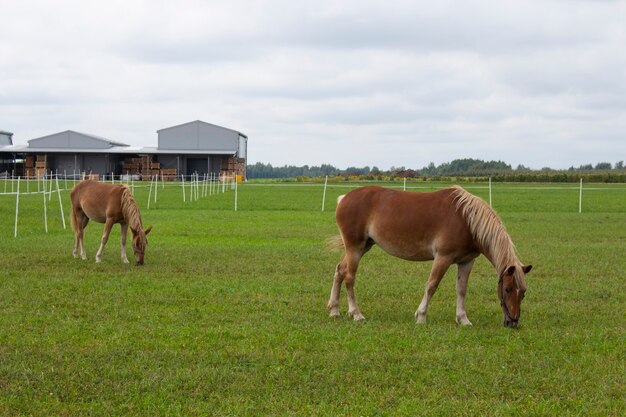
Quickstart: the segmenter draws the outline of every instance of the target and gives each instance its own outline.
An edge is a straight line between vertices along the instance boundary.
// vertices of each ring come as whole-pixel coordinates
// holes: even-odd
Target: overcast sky
[[[157,146],[156,130],[198,119],[240,131],[249,137],[249,163],[315,165],[399,167],[418,168],[462,158],[501,160],[515,166],[566,168],[582,164],[626,160],[626,1],[486,1],[401,1],[327,0],[207,1],[63,1],[0,0],[0,129],[14,132],[14,144],[26,144],[30,139],[70,129],[138,146]]]

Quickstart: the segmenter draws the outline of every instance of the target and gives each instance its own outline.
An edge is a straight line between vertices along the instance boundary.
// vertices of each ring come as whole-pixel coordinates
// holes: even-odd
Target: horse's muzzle
[[[503,323],[505,327],[510,328],[516,328],[518,325],[518,320],[514,320],[507,317],[507,318],[504,319]]]

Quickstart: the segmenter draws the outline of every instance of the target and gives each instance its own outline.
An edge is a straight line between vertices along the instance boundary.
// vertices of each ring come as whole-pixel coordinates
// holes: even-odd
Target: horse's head
[[[131,228],[132,236],[132,243],[136,261],[137,265],[143,265],[144,261],[145,249],[147,245],[147,236],[152,229],[152,225],[145,230],[145,231],[140,229],[136,230],[136,229]]]
[[[525,295],[526,290],[525,279],[525,275],[532,269],[532,265],[523,266],[518,264],[517,266],[510,266],[505,269],[500,276],[498,284],[498,295],[500,299],[504,317],[504,326],[513,328],[517,327],[521,311],[521,303]]]

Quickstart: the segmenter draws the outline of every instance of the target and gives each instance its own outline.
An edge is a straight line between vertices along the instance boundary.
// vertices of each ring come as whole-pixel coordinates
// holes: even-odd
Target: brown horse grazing
[[[344,247],[345,255],[337,266],[328,306],[331,318],[339,316],[339,296],[342,282],[345,282],[349,307],[348,314],[356,320],[365,319],[356,303],[354,291],[355,276],[360,259],[376,243],[387,253],[406,260],[419,261],[434,260],[423,298],[415,314],[418,323],[425,323],[429,303],[443,276],[451,264],[458,265],[456,318],[457,324],[470,325],[465,309],[465,300],[468,278],[476,258],[482,253],[493,264],[499,276],[498,292],[504,316],[504,326],[516,328],[520,315],[520,305],[526,290],[525,276],[533,266],[523,265],[517,258],[513,244],[504,226],[494,211],[483,201],[457,186],[448,189],[427,193],[404,192],[378,187],[364,187],[356,189],[339,198],[336,214],[340,235],[329,239],[329,244],[337,248]]]
[[[144,260],[145,248],[147,244],[147,235],[153,227],[143,230],[140,212],[128,186],[119,184],[109,184],[91,180],[86,180],[77,184],[72,188],[71,195],[72,214],[71,219],[72,227],[75,232],[75,239],[73,253],[74,257],[78,257],[78,249],[79,245],[82,259],[87,259],[83,243],[83,232],[90,219],[105,224],[100,247],[96,255],[96,262],[101,262],[102,254],[113,225],[118,222],[121,226],[121,261],[128,264],[126,252],[126,241],[128,226],[131,230],[133,249],[137,264],[143,266]]]

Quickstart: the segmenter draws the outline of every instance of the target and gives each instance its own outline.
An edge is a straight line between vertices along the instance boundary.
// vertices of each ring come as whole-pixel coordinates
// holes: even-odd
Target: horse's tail
[[[330,237],[326,239],[325,244],[326,249],[333,252],[337,252],[343,249],[344,249],[344,243],[342,238],[341,235],[336,235]]]

